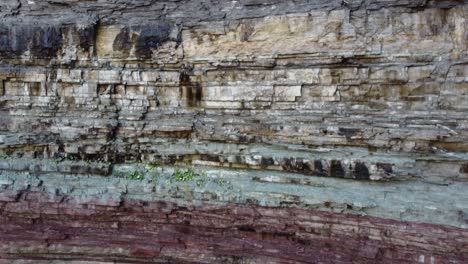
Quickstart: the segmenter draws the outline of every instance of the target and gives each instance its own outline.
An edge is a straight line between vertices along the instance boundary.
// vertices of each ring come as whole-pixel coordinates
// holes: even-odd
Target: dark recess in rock
[[[79,44],[78,44],[80,48],[86,51],[89,51],[92,46],[95,46],[95,38],[97,30],[97,24],[94,24],[82,29],[77,29],[79,38]]]
[[[135,56],[139,58],[150,58],[153,52],[165,42],[170,40],[170,35],[172,28],[170,24],[165,22],[161,22],[157,23],[154,23],[142,25],[126,26],[119,33],[114,41],[113,45],[114,49],[120,51],[124,56],[128,56],[130,51],[134,46],[135,50]]]
[[[0,96],[3,96],[5,94],[4,81],[2,80],[0,80]],[[0,105],[0,109],[2,107],[1,103]]]
[[[266,167],[274,165],[274,161],[273,158],[269,157],[262,157],[260,163],[262,167]]]
[[[162,23],[157,23],[148,25],[133,27],[132,29],[139,33],[136,44],[135,50],[137,57],[143,58],[150,57],[153,49],[156,49],[169,39],[171,27],[168,23],[160,22]]]
[[[468,174],[468,163],[463,165],[462,165],[460,169],[460,173],[463,173]]]
[[[322,162],[321,160],[315,160],[314,163],[314,173],[318,176],[326,176],[326,172],[323,167]]]
[[[356,162],[353,173],[355,179],[362,180],[369,180],[370,175],[367,167],[364,163],[360,162]]]
[[[377,163],[376,165],[378,169],[382,169],[386,174],[390,174],[394,172],[393,171],[392,164],[386,163]]]
[[[31,56],[38,58],[51,58],[57,55],[57,51],[61,48],[63,43],[62,30],[59,26],[39,26],[24,24],[8,26],[0,25],[0,55],[10,58],[15,58],[19,57],[29,50]]]
[[[195,83],[192,82],[190,77],[189,74],[184,71],[182,71],[180,75],[180,79],[179,82],[181,95],[185,98],[188,107],[195,107],[200,105],[202,98],[203,94],[202,92],[202,88],[200,84],[195,82]]]
[[[347,137],[345,138],[350,138],[355,135],[362,130],[354,128],[339,128],[338,133],[338,135],[341,135]]]
[[[133,38],[133,34],[132,36],[130,30],[128,27],[124,27],[115,38],[113,45],[114,50],[116,50],[120,52],[126,57],[128,57],[132,46]]]
[[[336,160],[332,160],[330,163],[330,171],[329,176],[333,177],[337,177],[342,178],[345,176],[345,172],[342,166],[340,161]]]
[[[285,171],[298,172],[302,172],[304,169],[303,159],[292,158],[285,158],[282,163],[282,166]]]
[[[201,160],[206,161],[219,162],[219,160],[220,160],[218,155],[212,154],[201,154],[200,157]]]

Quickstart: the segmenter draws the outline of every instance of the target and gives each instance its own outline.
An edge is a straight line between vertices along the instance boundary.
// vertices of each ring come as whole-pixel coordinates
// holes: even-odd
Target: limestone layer
[[[78,261],[145,263],[159,262],[232,263],[346,263],[353,262],[462,263],[467,258],[468,188],[468,4],[462,0],[329,0],[245,0],[237,1],[215,0],[108,0],[3,0],[0,4],[0,197],[3,226],[0,230],[0,261]],[[155,224],[140,224],[154,218]]]

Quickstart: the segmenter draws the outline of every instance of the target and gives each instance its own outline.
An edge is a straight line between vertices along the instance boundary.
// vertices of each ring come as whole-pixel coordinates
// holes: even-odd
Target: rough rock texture
[[[37,261],[45,259],[76,260],[87,260],[91,263],[111,260],[120,263],[149,263],[156,260],[165,263],[335,263],[437,263],[462,263],[468,255],[461,243],[466,242],[467,230],[458,228],[414,223],[403,223],[398,221],[289,208],[270,208],[251,206],[209,204],[182,206],[176,203],[167,201],[149,202],[125,199],[122,204],[107,201],[106,205],[90,202],[83,204],[78,200],[62,195],[49,196],[33,191],[24,193],[20,201],[3,203],[4,210],[1,217],[1,263],[24,257]]]
[[[63,260],[130,263],[166,262],[235,263],[381,263],[465,263],[468,255],[468,4],[462,0],[298,0],[292,1],[270,0],[169,0],[161,1],[139,0],[1,0],[0,7],[0,193],[2,226],[0,230],[0,263],[58,263]],[[190,167],[199,174],[186,182],[174,180],[178,167]]]
[[[172,185],[163,175],[165,171],[153,171],[150,180],[138,181],[112,177],[102,179],[61,172],[62,176],[45,172],[45,168],[55,166],[66,168],[68,163],[52,164],[33,162],[32,166],[43,169],[39,175],[26,175],[22,173],[11,173],[0,178],[3,191],[0,196],[0,258],[0,263],[7,263],[19,259],[29,259],[40,263],[47,260],[104,262],[133,263],[371,263],[463,263],[468,256],[467,239],[468,229],[446,225],[405,222],[376,217],[352,214],[354,204],[339,205],[328,202],[329,211],[316,210],[311,203],[308,208],[289,207],[294,204],[305,203],[311,197],[289,195],[281,197],[277,194],[277,205],[273,198],[267,198],[269,192],[260,188],[272,188],[273,183],[263,183],[256,187],[242,185],[242,175],[233,175],[223,184],[212,180],[224,172],[207,170],[207,179],[203,184],[183,183]],[[426,207],[433,211],[431,222],[444,221],[437,215],[448,213],[429,207],[446,206],[451,202],[442,199],[433,205],[427,200],[413,206]],[[388,200],[403,207],[412,205],[396,199],[410,192],[403,186],[398,186],[403,190],[395,196],[389,195]],[[424,200],[430,186],[412,186],[417,200]],[[452,189],[450,193],[460,197],[462,190]],[[413,219],[419,215],[408,215],[403,219]],[[256,198],[269,201],[268,207]],[[313,193],[315,187],[309,187],[309,196]],[[437,194],[441,194],[442,190],[431,188]],[[97,171],[98,163],[89,166]],[[354,203],[358,201],[358,196],[354,196]],[[321,188],[326,189],[326,181]]]

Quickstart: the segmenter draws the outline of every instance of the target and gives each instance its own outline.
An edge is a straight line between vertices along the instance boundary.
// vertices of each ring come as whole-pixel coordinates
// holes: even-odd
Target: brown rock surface
[[[465,263],[467,258],[468,194],[468,3],[456,0],[294,0],[237,0],[131,0],[6,0],[0,1],[0,232],[0,263],[93,263],[106,262],[129,263],[297,263]]]

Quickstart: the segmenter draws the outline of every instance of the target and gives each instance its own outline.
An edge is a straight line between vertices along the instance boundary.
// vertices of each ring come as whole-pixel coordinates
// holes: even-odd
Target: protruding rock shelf
[[[108,0],[1,0],[0,9],[0,264],[7,263],[406,263],[466,263],[468,259],[468,7],[467,1],[405,0],[295,0],[239,0]]]

